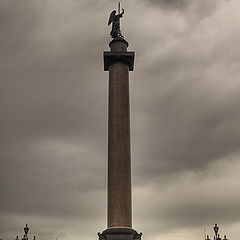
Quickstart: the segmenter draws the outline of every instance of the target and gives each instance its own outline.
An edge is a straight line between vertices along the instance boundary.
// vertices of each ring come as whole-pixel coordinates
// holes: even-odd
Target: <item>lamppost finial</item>
[[[214,229],[215,235],[217,239],[219,228],[216,222],[215,225],[213,229]]]
[[[27,224],[26,225],[24,229],[25,236],[26,234],[27,236],[29,229],[29,228]]]

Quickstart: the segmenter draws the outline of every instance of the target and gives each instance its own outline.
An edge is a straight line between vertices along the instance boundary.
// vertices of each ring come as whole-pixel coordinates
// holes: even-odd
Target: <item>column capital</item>
[[[135,54],[133,51],[125,52],[118,52],[104,51],[103,56],[104,54],[104,71],[109,71],[109,67],[113,64],[116,63],[120,63],[118,62],[128,65],[129,69],[129,71],[133,71],[134,65],[134,60]]]

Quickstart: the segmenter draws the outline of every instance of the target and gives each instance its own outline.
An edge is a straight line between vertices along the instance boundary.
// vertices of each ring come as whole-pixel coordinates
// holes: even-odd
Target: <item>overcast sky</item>
[[[133,201],[133,228],[143,232],[143,240],[203,240],[205,227],[212,238],[212,227],[216,220],[220,225],[220,234],[226,234],[232,240],[239,238],[240,232],[240,107],[240,11],[240,0],[123,0],[122,5],[126,11],[121,23],[123,34],[130,44],[129,50],[136,52],[135,71],[130,73]],[[0,0],[0,72],[1,76],[0,89],[0,195],[0,237],[9,240],[13,240],[17,234],[22,237],[22,229],[27,222],[30,226],[30,234],[36,234],[39,240],[97,240],[96,233],[106,228],[106,194],[108,73],[103,71],[103,51],[108,49],[110,28],[107,24],[109,14],[118,5],[116,0]]]

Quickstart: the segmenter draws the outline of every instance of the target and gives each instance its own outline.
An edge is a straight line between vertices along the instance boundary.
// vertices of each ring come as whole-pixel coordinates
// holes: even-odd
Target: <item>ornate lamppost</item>
[[[219,232],[219,227],[216,222],[213,228],[214,232],[214,235],[213,240],[228,240],[226,236],[225,234],[223,239],[222,237],[221,239]],[[207,235],[205,239],[206,240],[211,240],[209,237],[209,235]]]
[[[29,239],[28,236],[29,229],[30,229],[26,223],[26,226],[24,228],[24,234],[22,240],[28,240]],[[18,235],[17,235],[15,240],[19,240],[19,239]],[[36,237],[35,234],[33,240],[36,240]]]

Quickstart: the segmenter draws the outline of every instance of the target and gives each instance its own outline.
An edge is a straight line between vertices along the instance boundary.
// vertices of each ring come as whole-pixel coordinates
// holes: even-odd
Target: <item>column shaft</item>
[[[131,165],[130,142],[130,121],[129,98],[129,67],[125,64],[119,62],[111,65],[109,69],[109,105],[108,128],[108,224],[108,228],[123,227],[128,228],[132,228],[132,215],[131,210],[132,206],[131,197]]]

